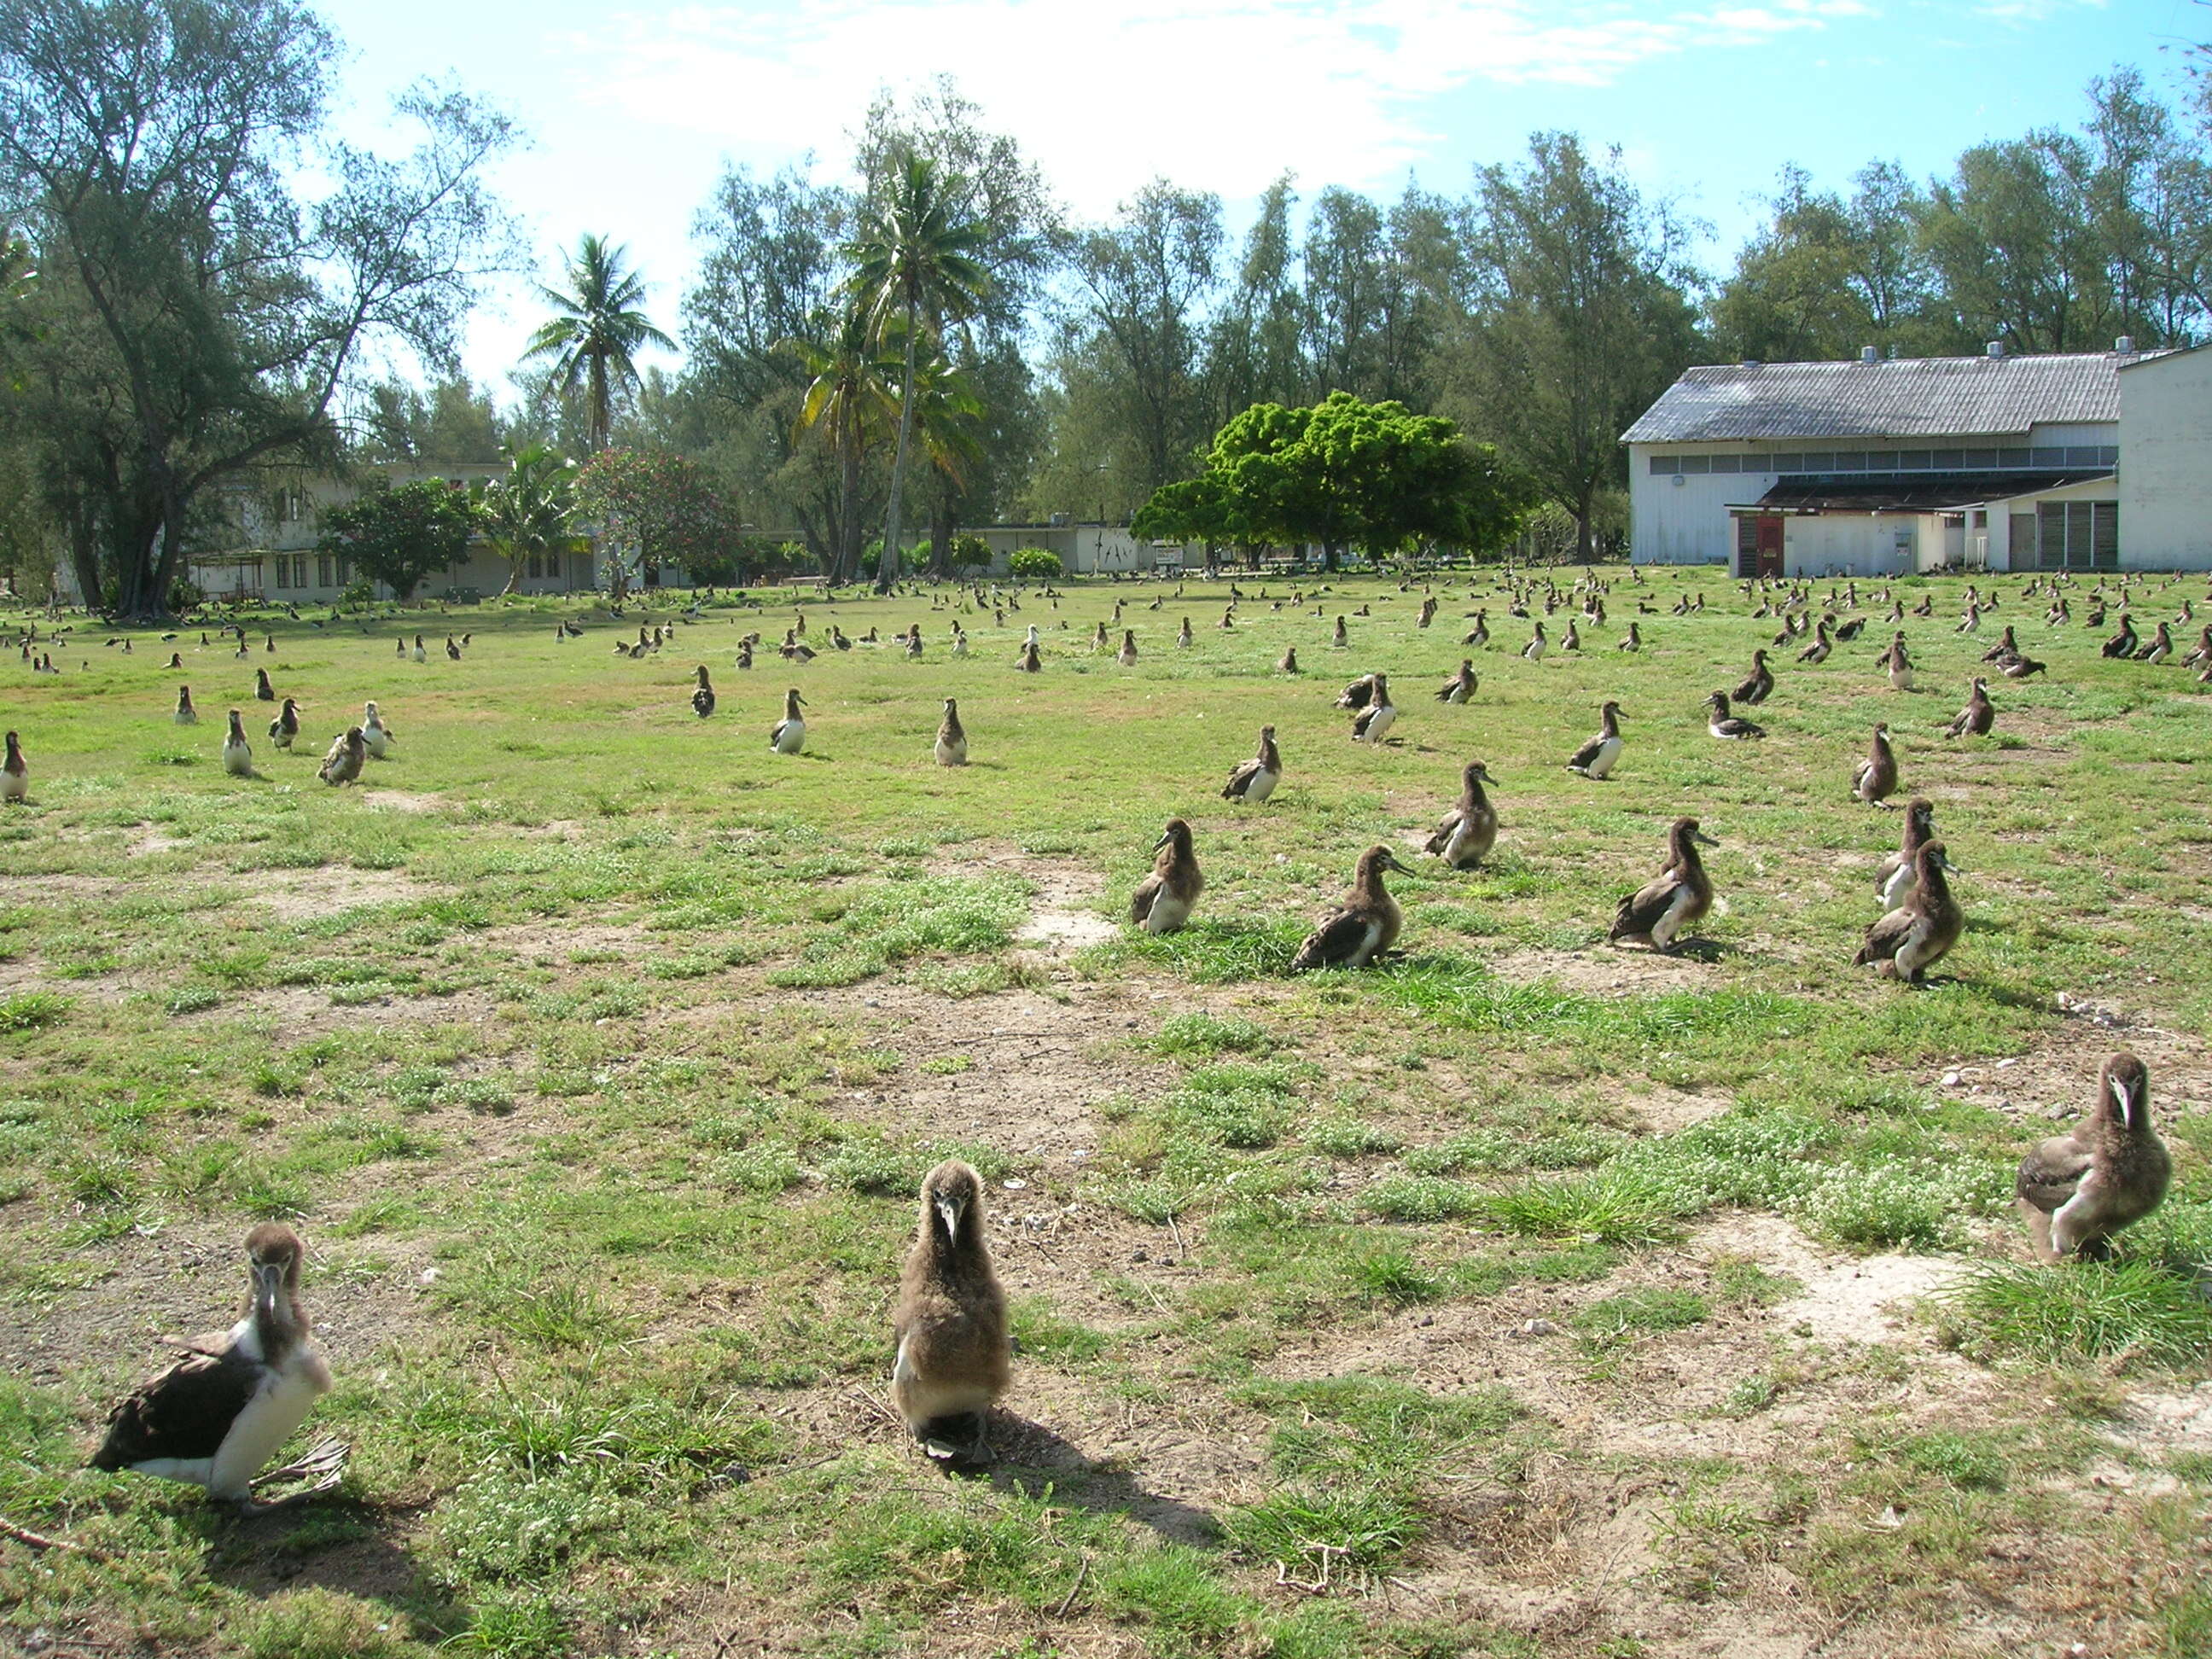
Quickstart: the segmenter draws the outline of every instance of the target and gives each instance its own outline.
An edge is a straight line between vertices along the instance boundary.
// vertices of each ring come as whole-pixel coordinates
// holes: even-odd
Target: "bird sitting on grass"
[[[228,710],[228,731],[222,750],[222,765],[227,775],[244,777],[252,775],[252,753],[243,726],[240,710]]]
[[[1886,722],[1878,722],[1875,727],[1869,751],[1854,769],[1851,787],[1852,795],[1866,804],[1877,804],[1895,792],[1899,783],[1899,768]]]
[[[319,775],[326,784],[334,787],[358,781],[365,764],[367,750],[364,734],[361,726],[354,726],[335,739],[319,769]]]
[[[1714,890],[1698,850],[1699,847],[1716,847],[1720,843],[1702,832],[1697,818],[1684,817],[1677,819],[1668,830],[1668,862],[1656,878],[1620,902],[1607,939],[1614,945],[1644,945],[1662,952],[1669,951],[1688,926],[1705,917],[1713,905]]]
[[[252,1288],[245,1315],[228,1333],[189,1343],[185,1357],[122,1401],[111,1412],[104,1439],[90,1463],[106,1472],[125,1470],[202,1486],[212,1498],[234,1503],[250,1512],[283,1507],[329,1490],[337,1483],[343,1448],[327,1444],[300,1463],[263,1474],[264,1465],[306,1419],[316,1399],[331,1387],[331,1373],[312,1341],[312,1327],[298,1295],[301,1247],[296,1234],[282,1224],[263,1223],[246,1240]],[[314,1488],[267,1504],[252,1495],[258,1486],[312,1475],[320,1477]]]
[[[1376,844],[1362,854],[1357,864],[1354,883],[1343,904],[1323,917],[1302,943],[1290,964],[1291,972],[1298,973],[1326,968],[1354,968],[1370,965],[1389,952],[1400,934],[1403,914],[1396,900],[1387,892],[1382,878],[1385,872],[1413,874],[1387,847]]]
[[[188,685],[179,685],[177,702],[173,716],[173,722],[179,725],[195,725],[198,720],[197,712],[191,702]]]
[[[1185,819],[1170,818],[1154,845],[1155,867],[1133,893],[1130,906],[1130,921],[1150,933],[1159,934],[1177,931],[1186,924],[1204,887],[1204,879],[1194,856],[1191,830]]]
[[[1386,677],[1379,673],[1372,676],[1373,693],[1371,701],[1354,715],[1352,734],[1355,741],[1364,741],[1371,745],[1379,745],[1397,716],[1395,707],[1390,701]]]
[[[2109,1257],[2111,1236],[2154,1210],[2163,1201],[2171,1179],[2171,1158],[2149,1120],[2147,1069],[2136,1056],[2124,1051],[2110,1056],[2101,1070],[2098,1095],[2086,1120],[2068,1134],[2045,1139],[2022,1160],[2016,1179],[2015,1200],[2039,1260],[2054,1263],[2073,1256],[2098,1261]]]
[[[1458,672],[1443,682],[1435,695],[1437,701],[1454,705],[1465,705],[1479,689],[1479,677],[1475,674],[1471,659],[1463,659]]]
[[[933,757],[939,765],[947,767],[964,766],[968,759],[968,739],[954,698],[944,698],[942,720],[933,748]]]
[[[1714,738],[1727,740],[1747,740],[1763,738],[1766,734],[1764,727],[1731,714],[1729,700],[1726,694],[1716,690],[1706,701],[1709,710],[1708,731]]]
[[[705,720],[714,714],[718,700],[711,684],[708,668],[702,664],[696,666],[696,684],[689,702],[697,719]]]
[[[949,1160],[931,1170],[923,1182],[917,1234],[906,1258],[893,1326],[896,1346],[891,1386],[892,1401],[930,1458],[956,1467],[988,1457],[985,1415],[1011,1382],[1012,1344],[1006,1297],[994,1273],[985,1237],[981,1181],[972,1167]]]
[[[1275,740],[1275,726],[1269,725],[1261,727],[1256,755],[1234,767],[1221,793],[1224,799],[1263,803],[1281,780],[1282,767]]]
[[[1498,826],[1498,813],[1484,792],[1484,783],[1496,783],[1482,762],[1470,763],[1464,769],[1462,791],[1458,801],[1427,842],[1425,851],[1441,858],[1449,869],[1469,869],[1486,857],[1494,844]]]
[[[1995,710],[1987,695],[1985,680],[1978,677],[1972,680],[1969,702],[1945,730],[1945,737],[1954,738],[1965,736],[1986,737],[1993,727]]]
[[[278,715],[270,722],[268,734],[275,746],[281,750],[289,750],[300,730],[297,705],[294,699],[287,697],[283,701]]]
[[[5,763],[0,763],[0,800],[11,804],[20,804],[27,801],[28,773],[17,732],[11,730],[5,733]]]

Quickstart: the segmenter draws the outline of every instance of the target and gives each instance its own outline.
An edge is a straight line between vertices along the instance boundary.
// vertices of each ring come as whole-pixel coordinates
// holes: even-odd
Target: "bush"
[[[1042,548],[1025,547],[1013,551],[1009,560],[1009,571],[1013,577],[1026,581],[1042,581],[1058,579],[1064,574],[1064,565],[1058,555]]]
[[[981,537],[969,534],[955,536],[951,541],[948,563],[955,571],[977,571],[988,568],[993,557],[990,547]]]

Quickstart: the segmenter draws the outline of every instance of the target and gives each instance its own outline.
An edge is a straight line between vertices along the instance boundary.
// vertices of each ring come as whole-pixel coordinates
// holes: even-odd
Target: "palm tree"
[[[558,313],[535,331],[524,353],[525,360],[550,356],[555,380],[569,394],[584,386],[588,446],[595,451],[605,448],[608,440],[614,384],[635,384],[638,377],[632,354],[648,343],[674,349],[675,342],[653,325],[641,307],[646,288],[640,275],[623,267],[626,249],[595,234],[585,234],[574,258],[563,254],[566,290],[540,286],[540,297]]]
[[[487,484],[479,504],[479,518],[487,538],[510,565],[510,575],[502,595],[514,592],[529,557],[546,554],[568,534],[573,503],[571,489],[575,465],[542,443],[532,443],[513,456],[507,475]]]
[[[878,592],[888,592],[895,562],[890,550],[899,548],[905,471],[914,425],[917,354],[927,335],[933,342],[946,320],[967,317],[980,305],[989,283],[989,272],[975,253],[987,244],[988,227],[964,219],[958,179],[945,179],[929,158],[910,154],[881,202],[872,210],[860,237],[845,250],[854,268],[845,287],[865,304],[879,338],[889,338],[895,319],[903,331],[903,370],[900,383],[899,420]]]
[[[866,313],[854,307],[844,311],[821,341],[795,340],[786,343],[811,378],[797,420],[798,430],[824,429],[840,466],[840,505],[836,541],[826,575],[831,586],[850,580],[858,568],[860,543],[859,510],[862,462],[869,441],[888,425],[892,400],[888,375],[895,366],[884,360]]]

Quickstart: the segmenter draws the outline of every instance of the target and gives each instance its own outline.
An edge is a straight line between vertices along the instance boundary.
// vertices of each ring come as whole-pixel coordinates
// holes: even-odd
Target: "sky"
[[[2183,44],[2212,38],[2212,6],[2197,0],[762,0],[666,5],[550,0],[325,0],[321,12],[345,43],[341,118],[349,137],[396,142],[384,118],[392,93],[424,75],[454,80],[507,109],[530,137],[492,175],[550,278],[580,234],[599,231],[625,245],[647,282],[653,319],[673,336],[696,258],[692,222],[726,167],[805,166],[821,180],[847,177],[854,136],[872,99],[951,75],[993,129],[1014,135],[1075,219],[1097,221],[1155,176],[1221,195],[1234,230],[1269,181],[1288,170],[1308,198],[1328,184],[1393,197],[1407,183],[1458,196],[1476,165],[1516,157],[1535,130],[1571,129],[1594,147],[1616,147],[1638,184],[1712,227],[1700,262],[1724,271],[1785,162],[1837,186],[1870,159],[1892,159],[1926,178],[1975,143],[2081,119],[2088,78],[2132,64],[2163,92],[2179,89]],[[471,323],[464,359],[471,374],[500,392],[539,310],[523,276],[503,285]]]

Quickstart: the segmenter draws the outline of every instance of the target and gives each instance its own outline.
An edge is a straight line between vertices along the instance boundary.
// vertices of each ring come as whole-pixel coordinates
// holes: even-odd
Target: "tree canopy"
[[[1139,536],[1238,543],[1309,542],[1321,544],[1331,560],[1351,547],[1382,557],[1420,544],[1492,549],[1512,537],[1533,500],[1528,486],[1502,465],[1494,447],[1468,444],[1446,418],[1413,414],[1397,402],[1369,403],[1341,391],[1308,408],[1255,404],[1217,433],[1200,476],[1163,487],[1136,515],[1132,526]]]
[[[672,452],[617,449],[596,454],[575,477],[575,495],[580,516],[597,522],[610,562],[624,572],[633,568],[648,578],[662,565],[701,566],[729,560],[742,532],[727,499],[696,463]]]
[[[478,523],[475,504],[465,489],[439,478],[371,489],[348,502],[325,511],[321,518],[318,550],[349,560],[362,574],[388,586],[402,600],[410,598],[425,579],[462,562]]]

